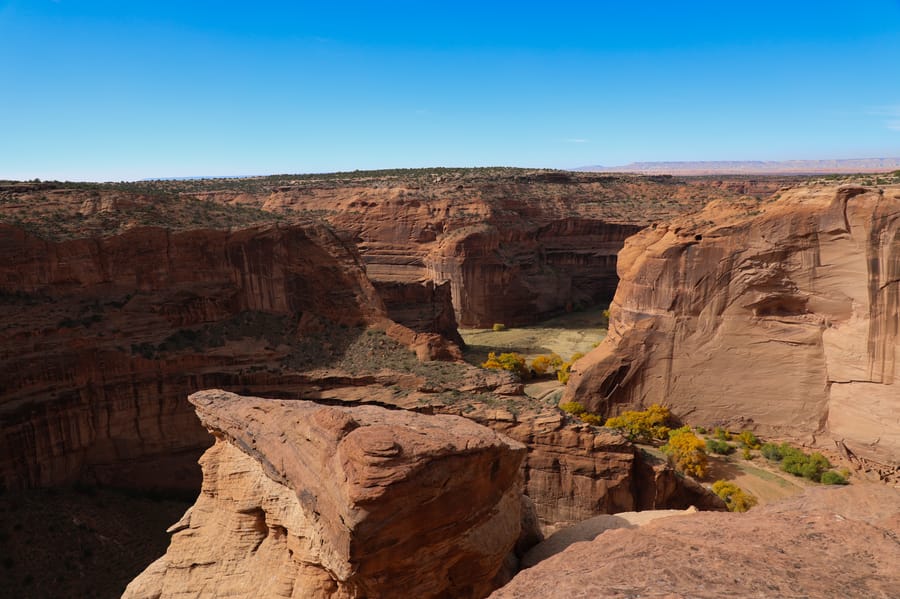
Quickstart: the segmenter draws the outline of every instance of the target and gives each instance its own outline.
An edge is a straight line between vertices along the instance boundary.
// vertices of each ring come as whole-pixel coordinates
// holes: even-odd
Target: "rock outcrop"
[[[450,283],[436,284],[433,280],[411,281],[373,281],[384,303],[389,318],[417,333],[435,333],[460,347],[465,345],[458,331],[451,295]]]
[[[754,429],[766,435],[828,445],[835,441],[850,454],[897,466],[900,461],[900,388],[898,384],[900,348],[900,187],[870,188],[813,185],[784,191],[777,201],[764,204],[713,202],[700,214],[646,230],[631,238],[619,255],[620,284],[611,308],[611,332],[600,346],[576,364],[564,399],[576,399],[604,417],[628,408],[663,402],[692,423]]]
[[[866,599],[895,597],[900,584],[900,544],[896,541],[900,530],[900,491],[884,486],[854,485],[847,488],[813,488],[802,496],[756,508],[745,514],[704,512],[660,519],[640,527],[607,530],[589,542],[580,542],[518,574],[511,582],[491,595],[492,599],[560,598],[590,597],[607,598],[710,599],[722,597],[773,597],[823,599],[836,597]]]
[[[201,420],[217,439],[201,460],[205,478],[200,498],[172,529],[172,541],[167,553],[130,584],[124,596],[130,598],[189,596],[200,597],[483,597],[496,587],[495,578],[519,537],[522,519],[519,468],[526,448],[462,417],[428,416],[370,406],[328,407],[301,401],[280,401],[238,396],[220,391],[206,391],[190,396]]]
[[[470,411],[467,416],[526,445],[529,451],[523,466],[526,493],[534,503],[537,514],[548,532],[601,514],[665,508],[683,509],[693,505],[701,509],[721,510],[726,508],[719,498],[698,484],[676,474],[667,464],[654,462],[618,432],[570,422],[560,411],[521,413],[515,416],[503,410],[488,410],[482,413]]]
[[[199,488],[196,459],[209,442],[184,397],[203,387],[249,388],[281,378],[287,355],[306,352],[315,363],[332,355],[322,347],[340,345],[339,332],[386,319],[384,306],[360,266],[358,256],[324,225],[174,232],[160,228],[135,228],[111,237],[53,242],[40,239],[16,227],[0,225],[0,331],[0,474],[4,488],[59,484],[79,481],[157,487]],[[328,331],[328,338],[303,346],[304,341]]]

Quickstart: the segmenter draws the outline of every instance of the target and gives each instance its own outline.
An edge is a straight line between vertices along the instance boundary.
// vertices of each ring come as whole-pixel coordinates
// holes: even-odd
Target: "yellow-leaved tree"
[[[694,434],[689,425],[669,431],[669,442],[660,449],[669,455],[676,468],[682,472],[700,478],[705,477],[708,466],[708,461],[704,441]]]
[[[655,440],[664,440],[668,438],[672,417],[668,408],[658,404],[654,404],[642,411],[625,411],[621,415],[607,419],[605,426],[618,429],[625,433],[631,441],[638,440],[648,441]]]
[[[524,379],[529,375],[529,370],[526,364],[526,360],[519,354],[514,352],[508,353],[502,353],[498,355],[494,352],[490,352],[486,361],[481,366],[487,369],[500,369],[514,372]]]

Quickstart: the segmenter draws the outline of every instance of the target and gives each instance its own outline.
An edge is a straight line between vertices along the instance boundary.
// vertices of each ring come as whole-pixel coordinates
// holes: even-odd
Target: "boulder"
[[[200,498],[173,529],[170,550],[129,585],[125,598],[186,596],[321,597],[484,597],[496,586],[495,579],[522,535],[523,505],[519,469],[526,448],[467,419],[446,415],[431,416],[371,406],[329,407],[302,401],[282,401],[239,396],[221,391],[204,391],[190,397],[203,424],[216,436],[216,444],[201,458],[204,480]]]

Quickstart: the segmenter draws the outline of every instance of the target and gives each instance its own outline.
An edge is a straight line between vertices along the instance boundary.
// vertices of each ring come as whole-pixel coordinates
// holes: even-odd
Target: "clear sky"
[[[0,0],[0,179],[126,180],[151,177],[294,173],[398,167],[499,165],[564,168],[666,160],[771,160],[900,156],[900,0],[705,2],[468,2],[267,2],[107,0]]]

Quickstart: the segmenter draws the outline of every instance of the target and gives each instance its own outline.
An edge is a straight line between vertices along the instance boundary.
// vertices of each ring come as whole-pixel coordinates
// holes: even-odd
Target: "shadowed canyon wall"
[[[189,392],[215,386],[239,389],[256,379],[278,376],[288,343],[326,328],[355,326],[384,318],[384,306],[358,263],[358,257],[324,226],[259,227],[238,231],[173,232],[159,228],[137,228],[112,237],[54,242],[42,240],[14,227],[0,225],[0,304],[0,378],[3,386],[0,407],[0,472],[5,487],[45,485],[82,481],[170,488],[198,488],[200,475],[193,462],[210,441],[184,399]]]

